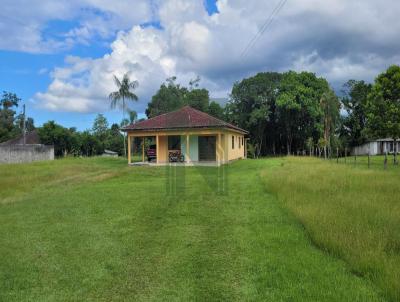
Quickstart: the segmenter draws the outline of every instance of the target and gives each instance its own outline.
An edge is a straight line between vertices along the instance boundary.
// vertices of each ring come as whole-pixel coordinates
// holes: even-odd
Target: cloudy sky
[[[347,79],[361,79],[372,81],[376,75],[390,65],[400,63],[400,21],[398,15],[400,11],[400,1],[396,0],[286,0],[120,0],[116,1],[100,0],[73,0],[65,1],[43,0],[2,0],[0,15],[0,90],[13,91],[22,97],[27,106],[29,115],[34,117],[37,126],[50,119],[67,126],[76,126],[80,129],[90,128],[96,113],[104,113],[111,122],[120,122],[121,112],[110,110],[107,95],[115,89],[111,75],[121,76],[127,72],[140,83],[137,93],[140,100],[131,107],[142,114],[149,100],[166,77],[177,76],[179,82],[185,85],[197,76],[201,77],[201,86],[210,90],[212,98],[226,98],[234,82],[261,71],[308,70],[326,78],[337,91]]]

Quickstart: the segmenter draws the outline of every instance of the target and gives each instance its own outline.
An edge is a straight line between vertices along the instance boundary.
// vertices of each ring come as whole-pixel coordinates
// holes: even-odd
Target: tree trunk
[[[292,138],[291,134],[288,134],[287,137],[287,155],[291,155]]]
[[[275,142],[275,138],[272,143],[273,154],[275,157],[276,153],[276,149]]]
[[[337,163],[339,163],[339,148],[337,147],[336,153]]]

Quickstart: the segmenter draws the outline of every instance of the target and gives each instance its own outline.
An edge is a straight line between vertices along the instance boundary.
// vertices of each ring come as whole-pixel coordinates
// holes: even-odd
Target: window
[[[244,137],[240,138],[242,139],[242,147],[244,144]]]
[[[237,138],[238,138],[238,142],[239,150],[241,148],[240,139],[239,135]]]
[[[181,145],[180,136],[168,136],[168,150],[181,150]]]
[[[232,149],[234,149],[234,136],[232,136]]]

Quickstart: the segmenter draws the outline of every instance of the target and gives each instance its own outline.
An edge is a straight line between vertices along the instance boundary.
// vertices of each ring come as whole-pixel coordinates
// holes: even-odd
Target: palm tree
[[[120,81],[115,75],[113,76],[115,84],[118,88],[118,90],[114,92],[110,93],[109,98],[111,101],[111,108],[114,109],[121,101],[122,103],[123,118],[125,120],[126,100],[137,101],[138,99],[137,95],[131,91],[137,88],[139,84],[138,81],[131,81],[127,72]],[[126,157],[126,137],[124,133],[124,153]]]

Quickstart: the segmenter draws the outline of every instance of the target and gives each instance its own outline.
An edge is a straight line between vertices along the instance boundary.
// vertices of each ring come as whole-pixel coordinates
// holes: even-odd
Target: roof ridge
[[[166,128],[201,127],[226,127],[238,130],[239,131],[248,132],[239,127],[225,121],[200,110],[192,107],[189,105],[185,105],[180,108],[173,111],[167,112],[143,121],[135,123],[132,123],[122,128],[123,131],[138,129],[136,130],[145,129],[159,129]],[[166,124],[166,120],[170,120]],[[168,115],[171,118],[167,118]]]

